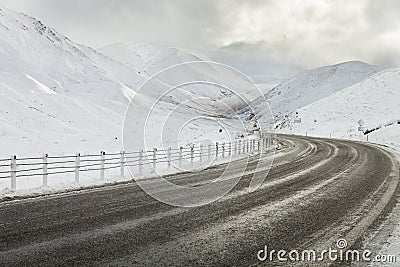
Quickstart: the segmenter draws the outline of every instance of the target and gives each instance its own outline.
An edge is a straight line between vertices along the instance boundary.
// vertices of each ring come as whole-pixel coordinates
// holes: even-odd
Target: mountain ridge
[[[350,61],[332,65],[319,67],[311,70],[306,70],[276,86],[265,94],[264,97],[254,100],[251,105],[261,116],[266,104],[268,103],[274,115],[274,122],[281,120],[287,115],[293,112],[297,109],[329,96],[330,95],[360,82],[381,70],[379,67],[369,65],[366,63],[358,61]]]

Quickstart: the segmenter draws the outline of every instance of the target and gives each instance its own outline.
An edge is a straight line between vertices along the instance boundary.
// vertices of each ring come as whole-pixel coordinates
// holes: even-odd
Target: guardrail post
[[[247,153],[246,152],[246,140],[244,140],[243,143],[243,154]]]
[[[241,140],[239,140],[238,143],[238,155],[242,154],[241,153]]]
[[[43,187],[47,187],[48,185],[48,154],[44,154],[43,159]]]
[[[101,151],[101,156],[100,171],[100,180],[104,181],[102,180],[104,180],[105,164],[105,152],[103,151]]]
[[[75,183],[78,184],[80,183],[79,171],[80,167],[80,153],[78,153],[76,154],[75,163]]]
[[[226,157],[225,156],[225,142],[223,142],[222,145],[222,158]]]
[[[17,165],[17,158],[14,154],[14,156],[11,156],[11,189],[12,191],[16,190],[16,181]]]
[[[192,145],[190,146],[191,152],[191,164],[193,164],[194,156],[194,145]]]
[[[229,158],[231,156],[232,152],[232,143],[231,142],[227,143],[229,144],[229,151],[228,149],[229,153],[228,151]]]
[[[260,139],[258,139],[257,142],[257,151],[260,152]]]
[[[217,141],[216,144],[216,156],[215,160],[218,160],[219,149],[219,145]]]
[[[208,144],[208,160],[212,159],[211,158],[211,144]]]
[[[180,146],[179,151],[179,167],[182,167],[182,158],[183,148],[184,147]]]
[[[171,166],[171,159],[172,149],[173,148],[169,147],[167,157],[168,164],[168,168],[172,167]]]
[[[120,160],[120,176],[123,177],[124,177],[125,165],[125,151],[121,151]]]
[[[153,168],[156,168],[156,158],[157,148],[154,148],[153,151]]]
[[[139,153],[139,174],[142,174],[143,162],[143,150],[140,150]]]
[[[200,150],[199,156],[200,154],[200,158],[199,161],[200,159],[200,164],[202,164],[203,160],[202,161],[203,153],[203,144],[200,144],[199,150]]]

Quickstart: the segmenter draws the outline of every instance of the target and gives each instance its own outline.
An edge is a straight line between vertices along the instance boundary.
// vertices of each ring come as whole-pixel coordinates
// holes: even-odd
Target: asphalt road
[[[0,266],[99,266],[228,266],[271,265],[276,263],[260,262],[256,253],[267,245],[271,250],[316,249],[330,245],[340,238],[346,238],[350,246],[361,238],[370,225],[383,213],[396,194],[399,167],[390,154],[381,148],[354,142],[290,136],[278,136],[284,146],[276,155],[273,165],[261,187],[254,192],[249,192],[248,187],[251,176],[246,174],[228,195],[209,205],[192,208],[177,208],[159,202],[146,194],[134,183],[39,198],[0,203]],[[223,171],[223,166],[195,173],[173,176],[168,178],[179,184],[199,184],[212,180]],[[254,162],[246,166],[249,173],[256,167]]]

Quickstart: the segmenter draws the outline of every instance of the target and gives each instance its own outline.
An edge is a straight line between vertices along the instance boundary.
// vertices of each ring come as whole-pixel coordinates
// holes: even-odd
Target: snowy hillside
[[[110,81],[119,81],[133,87],[138,86],[143,78],[133,70],[120,63],[105,57],[99,53],[92,49],[75,43],[38,20],[25,15],[1,7],[0,12],[0,71],[12,73],[25,73],[33,77],[45,85],[55,90],[62,90],[62,88],[71,84]]]
[[[140,85],[146,79],[131,69],[116,61],[110,59],[90,48],[75,43],[33,18],[7,9],[0,8],[0,120],[2,126],[0,130],[1,157],[8,156],[12,154],[28,155],[45,153],[69,153],[80,150],[88,152],[101,149],[120,149],[123,118],[126,107],[135,93],[132,89]]]
[[[149,77],[169,67],[187,62],[206,61],[212,61],[204,55],[200,57],[197,53],[178,48],[168,47],[159,47],[152,45],[145,44],[117,43],[97,50],[108,57],[120,62],[127,66],[134,68],[140,73]],[[168,75],[159,75],[158,78],[167,85],[172,84],[182,80],[199,81],[209,81],[218,83],[224,80],[230,82],[224,85],[238,93],[247,100],[250,101],[260,96],[260,93],[255,92],[255,88],[251,81],[224,67],[212,64],[203,63],[198,65],[182,65],[176,73],[168,73]],[[218,99],[226,99],[231,93],[227,95],[226,90],[219,90],[211,89],[207,86],[194,86],[193,89],[198,96],[212,97]],[[182,98],[176,95],[172,95],[173,101],[178,102],[183,101],[186,97]]]
[[[143,71],[144,74],[146,74],[144,68],[147,62],[148,62],[159,53],[161,48],[153,45],[136,43],[117,43],[98,49],[99,52],[108,57],[126,65],[127,66],[138,71],[139,72]]]
[[[400,125],[398,124],[400,120],[400,68],[384,70],[359,83],[309,105],[297,110],[298,114],[297,117],[301,119],[301,123],[294,124],[295,113],[293,113],[278,126],[285,132],[294,133],[303,135],[307,134],[317,136],[341,138],[348,138],[361,140],[365,140],[364,132],[365,133],[372,131],[369,135],[369,140],[373,142],[380,142],[400,146]],[[363,129],[364,133],[358,130],[360,119]]]
[[[121,146],[120,138],[124,112],[129,101],[129,97],[135,93],[125,86],[109,82],[78,85],[69,88],[80,92],[73,95],[66,93],[58,93],[42,84],[27,74],[11,74],[0,72],[0,129],[1,157],[8,156],[12,154],[27,155],[58,152],[73,153],[78,150],[89,152],[96,148],[96,152],[101,146],[105,149],[115,149]],[[96,91],[95,95],[91,90]]]
[[[329,96],[334,93],[355,84],[360,82],[380,70],[378,67],[368,65],[362,62],[346,62],[340,64],[313,69],[305,71],[294,77],[282,83],[274,88],[265,95],[265,98],[271,107],[275,120],[280,120],[286,115],[301,107],[308,105],[314,102]],[[256,100],[252,103],[256,110],[260,110],[260,116],[262,116],[264,107],[263,105],[265,100],[260,98]]]
[[[248,100],[255,98],[254,87],[250,81],[228,69],[206,63],[195,66],[181,65],[176,73],[160,75],[149,82],[145,90],[137,91],[150,75],[172,65],[179,64],[189,61],[203,61],[203,59],[191,53],[175,48],[160,48],[144,44],[130,45],[113,45],[98,51],[76,43],[34,18],[1,7],[0,15],[0,121],[2,126],[0,130],[0,157],[8,157],[12,154],[25,155],[40,155],[44,153],[74,153],[78,152],[119,151],[122,147],[122,134],[126,109],[134,95],[136,101],[145,108],[149,108],[172,84],[189,81],[208,81],[219,83],[223,80],[228,82],[227,86]],[[184,114],[211,116],[226,116],[232,113],[231,107],[238,110],[245,104],[232,92],[222,87],[200,84],[189,86],[183,86],[174,91],[163,96],[158,106],[161,110],[155,118],[155,123],[160,124],[156,117],[161,117],[178,104],[185,102],[181,109]],[[187,140],[198,138],[194,133],[220,136],[215,125],[209,121],[203,120],[185,130]],[[188,100],[196,97],[204,97],[200,104]],[[194,131],[196,126],[202,131]]]
[[[133,69],[135,69],[144,74],[152,75],[161,70],[170,66],[190,61],[212,61],[204,55],[198,56],[197,53],[186,51],[185,50],[171,47],[161,47],[149,44],[141,43],[135,43],[128,42],[124,43],[118,43],[106,46],[97,50],[108,57],[126,65]]]

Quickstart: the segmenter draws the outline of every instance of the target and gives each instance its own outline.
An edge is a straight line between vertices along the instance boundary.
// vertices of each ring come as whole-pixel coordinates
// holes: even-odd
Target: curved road
[[[340,238],[345,238],[350,246],[357,243],[368,228],[382,213],[387,212],[394,195],[399,177],[399,165],[388,152],[375,146],[348,141],[288,136],[278,136],[283,148],[276,154],[273,165],[261,187],[250,194],[247,189],[252,175],[245,175],[233,190],[223,198],[209,205],[193,208],[177,208],[160,203],[147,195],[134,183],[39,198],[0,203],[0,266],[28,265],[33,266],[70,266],[74,265],[135,266],[196,266],[200,265],[217,266],[243,266],[263,264],[269,265],[273,262],[259,262],[256,253],[266,245],[271,249],[320,249],[333,244]],[[213,179],[223,170],[223,165],[197,173],[176,175],[168,178],[180,184],[200,184]],[[253,172],[255,161],[247,165],[248,172]]]

